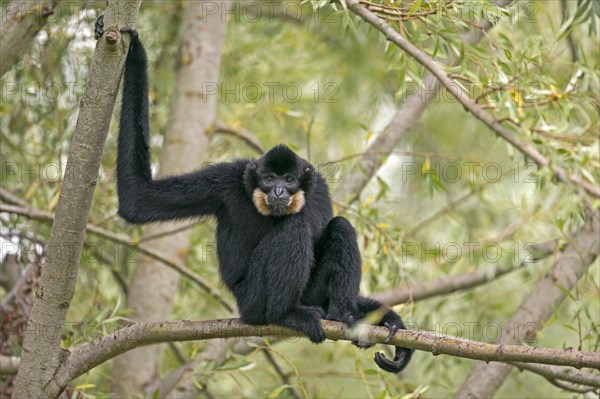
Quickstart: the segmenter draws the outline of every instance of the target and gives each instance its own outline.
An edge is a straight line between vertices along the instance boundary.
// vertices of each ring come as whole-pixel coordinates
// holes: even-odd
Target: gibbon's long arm
[[[146,52],[136,32],[125,27],[122,31],[130,34],[131,42],[126,61],[119,132],[117,166],[117,187],[119,202],[119,215],[131,223],[145,223],[214,214],[220,205],[221,192],[226,188],[224,179],[231,173],[231,164],[222,164],[187,174],[152,181],[149,148],[149,117],[147,59]]]

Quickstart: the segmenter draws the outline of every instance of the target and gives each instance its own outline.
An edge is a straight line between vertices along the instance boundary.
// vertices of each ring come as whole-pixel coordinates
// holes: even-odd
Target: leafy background
[[[464,111],[446,92],[441,93],[350,209],[340,208],[358,229],[363,259],[363,292],[371,293],[482,268],[491,271],[523,257],[526,243],[562,239],[581,225],[582,195],[571,188],[555,184],[547,172],[526,163],[516,151]],[[420,82],[426,71],[362,22],[319,1],[302,4],[302,22],[292,23],[283,18],[229,21],[223,55],[217,119],[237,128],[250,130],[267,148],[278,143],[286,143],[322,167],[332,190],[348,175],[357,155],[363,153],[389,120],[411,86]],[[499,15],[500,23],[476,46],[464,46],[461,35],[470,23],[446,18],[411,19],[394,25],[414,43],[432,55],[457,57],[449,70],[475,99],[490,85],[500,88],[491,96],[494,116],[519,121],[508,126],[557,164],[597,184],[599,176],[598,118],[598,19],[600,3],[593,1],[568,1],[568,14],[562,13],[560,1],[518,2]],[[94,45],[92,30],[96,14],[88,10],[52,19],[20,62],[2,77],[3,95],[0,107],[2,187],[19,194],[34,207],[52,212],[55,208],[81,96]],[[371,359],[375,348],[360,352],[347,343],[327,343],[317,346],[298,340],[273,346],[273,352],[298,385],[315,397],[447,397],[453,394],[475,362],[417,351],[409,369],[398,377],[377,372]],[[415,327],[491,342],[523,299],[555,258],[551,257],[474,289],[395,307]],[[65,348],[101,332],[113,330],[128,313],[116,274],[129,277],[136,259],[127,247],[88,236],[64,341]],[[179,26],[187,2],[154,2],[143,3],[138,28],[149,54],[153,158],[158,159],[168,115]],[[538,346],[599,351],[599,266],[597,261],[536,337]],[[258,352],[245,356],[231,354],[226,364],[215,371],[207,364],[196,370],[216,397],[288,396],[279,378]],[[139,238],[141,231],[114,217],[117,204],[114,177],[117,129],[112,123],[89,222]],[[207,319],[227,316],[226,310],[188,281],[181,282],[172,319]],[[28,250],[23,262],[33,262],[38,243],[14,236],[18,233],[47,240],[51,226],[2,214],[3,253],[10,252],[9,240]],[[586,397],[555,388],[539,376],[514,370],[497,397]],[[208,220],[194,226],[187,266],[218,285],[217,259],[202,252],[213,241],[214,223]],[[109,361],[76,381],[76,391],[87,397],[111,397]],[[210,146],[211,162],[258,155],[248,146],[230,137],[214,134]],[[478,250],[458,258],[442,252],[449,245],[491,241],[501,248],[501,259],[491,262]],[[263,92],[253,102],[239,88],[265,87],[266,82],[277,82],[273,100]],[[160,371],[166,375],[179,365],[173,351],[168,351]],[[204,341],[177,345],[190,358],[203,350]],[[294,102],[280,90],[287,83],[302,88],[302,97]],[[480,20],[486,2],[473,2],[473,21]],[[568,45],[569,36],[576,44],[579,58],[574,61]],[[462,177],[457,182],[449,171],[458,164]],[[406,176],[406,165],[417,165],[416,173]],[[479,164],[470,180],[468,162]],[[415,1],[422,9],[437,2]],[[8,173],[7,165],[17,165],[18,173]],[[574,77],[577,89],[565,91]],[[505,174],[495,182],[497,167]],[[416,243],[419,249],[408,251],[408,244]],[[450,9],[447,15],[458,16],[458,9]],[[238,99],[225,92],[233,87]]]

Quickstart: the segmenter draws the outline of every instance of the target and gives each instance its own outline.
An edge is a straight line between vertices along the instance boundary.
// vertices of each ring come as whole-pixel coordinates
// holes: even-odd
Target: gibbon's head
[[[299,157],[289,148],[283,145],[278,145],[270,150],[261,158],[247,165],[244,177],[244,184],[258,212],[264,216],[272,216],[279,217],[299,213],[305,205],[306,195],[310,188],[314,169],[307,161]]]

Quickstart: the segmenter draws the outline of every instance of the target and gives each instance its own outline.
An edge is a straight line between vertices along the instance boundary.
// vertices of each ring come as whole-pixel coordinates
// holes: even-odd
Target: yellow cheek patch
[[[267,194],[266,194],[258,188],[256,188],[253,193],[252,199],[255,206],[257,210],[261,215],[266,216],[271,216],[272,214],[269,205],[268,206]],[[288,206],[284,215],[289,215],[299,213],[305,205],[305,194],[303,190],[300,190],[291,196]]]
[[[256,188],[253,193],[252,199],[255,206],[257,210],[261,215],[266,216],[270,216],[271,212],[267,200],[267,195],[258,188]]]
[[[293,195],[292,195],[290,199],[290,203],[286,212],[287,215],[297,213],[301,211],[305,204],[305,198],[304,191],[300,190]]]

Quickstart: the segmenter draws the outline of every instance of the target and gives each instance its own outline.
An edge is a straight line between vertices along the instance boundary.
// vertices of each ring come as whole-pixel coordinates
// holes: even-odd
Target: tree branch
[[[91,224],[87,224],[86,230],[91,233],[105,239],[135,248],[144,254],[163,263],[167,266],[177,271],[181,274],[189,279],[211,295],[225,307],[228,311],[233,312],[236,308],[233,304],[223,297],[223,292],[218,288],[204,278],[178,262],[170,258],[166,257],[159,251],[149,245],[137,244],[131,237],[117,233],[108,230]],[[5,212],[23,216],[33,220],[37,220],[45,222],[53,222],[56,216],[51,213],[46,212],[27,206],[19,206],[0,204],[0,212]],[[0,193],[6,190],[0,189]]]
[[[253,149],[258,153],[262,155],[265,151],[263,146],[255,135],[249,131],[243,129],[241,130],[225,124],[221,122],[216,122],[213,128],[215,133],[230,135],[235,137],[245,142]]]
[[[531,342],[535,339],[544,322],[549,319],[566,297],[566,293],[574,287],[590,265],[598,256],[600,252],[600,210],[586,208],[586,217],[585,224],[562,251],[554,263],[519,307],[502,333],[499,342],[503,344],[517,345],[523,342]],[[498,363],[488,364],[479,363],[475,366],[455,397],[484,398],[493,397],[509,374],[512,368],[508,365]]]
[[[530,363],[510,362],[508,363],[522,371],[526,370],[542,376],[547,379],[551,380],[555,380],[557,379],[575,384],[586,385],[584,386],[599,388],[600,386],[600,374],[593,372],[583,372],[578,370],[574,370],[570,368],[566,368],[559,366],[545,365]]]
[[[225,7],[226,2],[192,1],[185,2],[183,8],[177,8],[177,13],[182,14],[177,24],[179,28],[179,40],[175,66],[173,92],[171,96],[168,121],[160,156],[157,178],[172,176],[200,169],[209,159],[210,126],[214,123],[218,104],[217,96],[203,95],[205,82],[218,82],[227,22],[220,14],[209,11],[208,4],[221,8]],[[173,305],[181,275],[179,271],[164,266],[163,261],[137,256],[138,263],[132,274],[126,305],[131,311],[130,319],[137,321],[162,320],[172,318]],[[129,352],[116,359],[112,366],[112,384],[116,397],[131,397],[156,379],[160,368],[164,346],[158,345]],[[164,257],[175,260],[181,265],[185,265],[188,258],[192,235],[187,229],[190,221],[173,220],[165,222],[149,224],[143,227],[143,238],[152,238],[151,247]],[[234,308],[227,303],[227,307],[230,313]],[[166,42],[173,41],[176,37],[172,37]],[[174,229],[179,231],[173,234]]]
[[[27,202],[9,191],[0,187],[0,200],[1,200],[8,203],[25,207],[28,206]]]
[[[573,63],[579,62],[579,56],[577,46],[573,37],[573,33],[571,30],[566,36],[566,38],[571,55],[571,59]],[[567,0],[561,0],[561,11],[563,15],[562,18],[566,19],[569,14]]]
[[[547,379],[549,383],[563,390],[578,393],[585,393],[597,390],[593,387],[586,386],[570,383],[565,381],[554,379]]]
[[[128,26],[135,27],[141,0],[123,0],[118,2],[109,2],[105,15],[105,21],[110,31],[96,46],[82,98],[76,126],[70,148],[56,213],[48,244],[46,260],[41,275],[24,336],[20,367],[17,375],[13,398],[48,398],[45,387],[53,378],[55,372],[61,361],[61,334],[50,334],[40,340],[39,331],[55,331],[54,327],[63,325],[76,288],[78,267],[88,218],[104,147],[126,57],[130,36],[118,34],[117,26]]]
[[[432,73],[443,86],[462,104],[464,108],[487,126],[498,136],[508,142],[528,158],[532,160],[540,166],[549,168],[553,176],[562,182],[582,189],[593,197],[600,198],[600,188],[586,182],[578,176],[568,173],[565,169],[555,166],[551,166],[550,160],[539,152],[535,146],[523,141],[506,128],[483,108],[472,100],[467,93],[462,90],[459,85],[455,84],[446,71],[439,65],[425,52],[406,39],[395,30],[384,20],[360,4],[359,0],[345,0],[348,7],[353,12],[382,33],[388,40],[392,42]]]
[[[300,337],[301,333],[285,328],[271,325],[261,326],[251,326],[243,324],[237,319],[221,319],[202,321],[170,321],[133,324],[95,341],[81,345],[70,353],[57,372],[48,387],[49,392],[56,393],[61,391],[68,382],[106,361],[120,354],[139,346],[165,342],[198,340],[219,338],[264,336],[275,337]],[[487,361],[538,363],[577,367],[587,367],[600,369],[600,353],[578,351],[570,349],[565,350],[508,345],[488,344],[425,331],[414,331],[400,330],[389,344],[430,352],[435,355],[444,354],[466,358]],[[321,321],[322,326],[328,339],[335,340],[350,340],[354,337],[349,328],[342,323],[330,321]],[[384,327],[369,326],[369,336],[372,342],[384,343],[389,331]]]
[[[542,259],[558,251],[558,244],[555,240],[536,246],[535,253],[530,253],[530,258],[516,265],[512,264],[508,267],[498,268],[494,269],[493,274],[488,270],[481,268],[471,272],[463,273],[448,277],[441,278],[431,282],[427,282],[419,283],[409,287],[402,287],[392,289],[375,294],[373,297],[389,306],[395,305],[409,301],[416,301],[440,295],[449,294],[457,291],[469,289],[489,282],[508,273],[519,269],[528,264]]]
[[[60,1],[55,0],[53,1],[41,1],[34,4],[27,5],[27,10],[23,12],[24,3],[18,2],[3,2],[2,7],[2,16],[0,19],[0,55],[0,77],[10,69],[12,65],[20,59],[24,51],[36,35],[46,23],[49,16],[53,14],[55,8]],[[29,7],[35,7],[34,11]]]
[[[431,102],[436,96],[441,86],[433,74],[428,73],[424,78],[422,83],[400,106],[383,132],[376,136],[369,148],[353,167],[343,180],[336,188],[333,197],[340,201],[344,200],[350,203],[358,199],[362,191],[381,166],[385,157],[391,153],[411,127],[415,125]],[[464,42],[469,45],[477,44],[483,36],[485,31],[490,30],[493,26],[489,19],[483,19],[476,24],[480,29],[472,29],[463,35]],[[514,0],[497,0],[493,3],[498,7],[504,7],[510,4]],[[446,64],[450,63],[453,58],[447,58]]]

